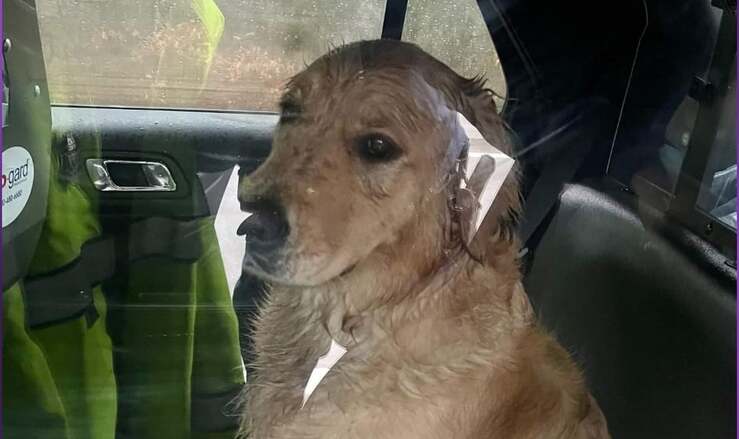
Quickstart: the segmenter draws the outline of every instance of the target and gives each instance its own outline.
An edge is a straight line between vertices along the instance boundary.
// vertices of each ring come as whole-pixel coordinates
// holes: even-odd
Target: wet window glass
[[[2,436],[14,439],[301,439],[553,437],[690,439],[736,437],[736,2],[721,0],[621,0],[604,5],[583,0],[3,0],[2,179]]]
[[[431,54],[447,64],[460,74],[469,77],[484,75],[489,81],[488,85],[498,96],[496,102],[501,109],[506,92],[506,86],[502,68],[491,37],[476,1],[472,0],[458,0],[446,2],[437,2],[426,0],[409,0],[402,38],[419,45]]]
[[[111,105],[117,106],[198,108],[275,111],[280,91],[286,80],[333,45],[380,36],[385,0],[298,1],[244,0],[153,0],[112,1],[38,0],[40,26],[48,73],[51,102],[58,104]]]

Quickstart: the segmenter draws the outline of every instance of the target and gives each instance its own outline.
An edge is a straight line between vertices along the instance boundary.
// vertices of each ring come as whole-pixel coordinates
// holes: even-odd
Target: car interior
[[[605,415],[613,438],[726,438],[736,436],[736,2],[728,0],[625,0],[602,6],[588,1],[491,0],[435,2],[383,0],[374,38],[403,39],[415,7],[440,8],[465,3],[481,18],[506,82],[500,112],[513,135],[525,206],[519,225],[524,286],[543,324],[575,358]],[[54,102],[50,58],[75,56],[71,48],[44,39],[44,15],[72,13],[73,1],[3,0],[3,42],[3,430],[8,437],[117,438],[233,438],[238,421],[234,400],[244,386],[253,352],[248,334],[266,285],[240,271],[240,255],[228,254],[232,246],[244,248],[235,231],[216,231],[221,217],[240,214],[232,185],[239,175],[250,174],[268,156],[277,114],[264,108],[218,109],[218,98],[211,108],[114,103],[128,88],[105,85],[107,103]],[[6,170],[17,162],[8,152],[18,146],[32,157],[32,191],[13,197],[13,186],[6,187]],[[250,1],[218,1],[228,30],[230,9],[244,8]],[[318,15],[331,21],[335,1],[324,1]],[[320,54],[328,45],[307,49],[296,41],[290,51]],[[203,1],[198,16],[203,23],[214,21]],[[341,43],[341,35],[331,31],[322,43]],[[174,2],[158,1],[159,11]],[[18,213],[6,218],[22,200]],[[102,14],[106,1],[96,1]]]

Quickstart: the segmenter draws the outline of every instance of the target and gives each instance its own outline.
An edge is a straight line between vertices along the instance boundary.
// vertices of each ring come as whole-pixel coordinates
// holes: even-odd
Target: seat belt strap
[[[77,317],[93,309],[92,287],[107,279],[114,271],[115,264],[114,257],[114,243],[112,239],[99,238],[86,243],[81,250],[79,257],[71,263],[49,274],[27,277],[22,284],[26,311],[26,322],[31,328]],[[88,314],[88,325],[93,324],[97,316],[93,314]]]
[[[186,262],[193,262],[199,259],[202,252],[199,230],[202,225],[201,220],[181,221],[164,218],[150,218],[132,224],[126,234],[114,236],[103,236],[87,242],[81,248],[79,257],[65,266],[51,272],[27,277],[23,283],[24,298],[26,306],[26,316],[28,325],[34,327],[56,323],[78,317],[86,313],[88,320],[88,326],[93,324],[97,317],[93,303],[92,288],[110,278],[119,270],[133,263],[149,257],[164,256]]]
[[[519,237],[522,244],[522,255],[528,251],[531,244],[531,238],[545,220],[548,214],[555,205],[564,184],[572,180],[583,162],[588,150],[573,148],[556,163],[546,167],[535,183],[524,203],[522,220],[519,226]]]

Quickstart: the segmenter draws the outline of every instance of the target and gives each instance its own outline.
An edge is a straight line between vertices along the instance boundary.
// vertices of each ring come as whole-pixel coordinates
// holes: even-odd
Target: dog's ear
[[[450,102],[456,110],[464,115],[466,119],[478,129],[487,142],[508,155],[513,155],[512,142],[509,129],[497,111],[493,91],[485,87],[485,77],[464,78],[452,72],[442,86]],[[493,250],[500,245],[510,247],[511,243],[516,242],[516,232],[521,202],[518,181],[517,166],[509,173],[478,231],[477,236],[469,247],[481,260],[489,260],[499,251]]]
[[[494,99],[497,95],[490,89],[486,87],[486,80],[484,76],[479,76],[471,78],[464,78],[455,74],[451,79],[451,90],[456,110],[464,115],[467,120],[476,127],[487,141],[501,151],[509,155],[513,154],[508,128],[498,113],[497,106]]]

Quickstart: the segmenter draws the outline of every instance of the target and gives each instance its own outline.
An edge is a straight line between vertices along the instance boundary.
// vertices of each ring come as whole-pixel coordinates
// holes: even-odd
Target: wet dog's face
[[[441,214],[446,208],[446,195],[441,189],[455,157],[454,145],[463,141],[456,116],[443,94],[429,84],[413,67],[395,63],[367,63],[358,46],[355,50],[341,49],[318,60],[291,80],[282,99],[280,120],[274,134],[271,155],[255,172],[240,179],[239,196],[243,209],[253,213],[239,229],[246,237],[245,271],[273,282],[296,285],[319,285],[349,270],[380,246],[397,241],[401,235],[412,233],[421,236],[439,224]]]

